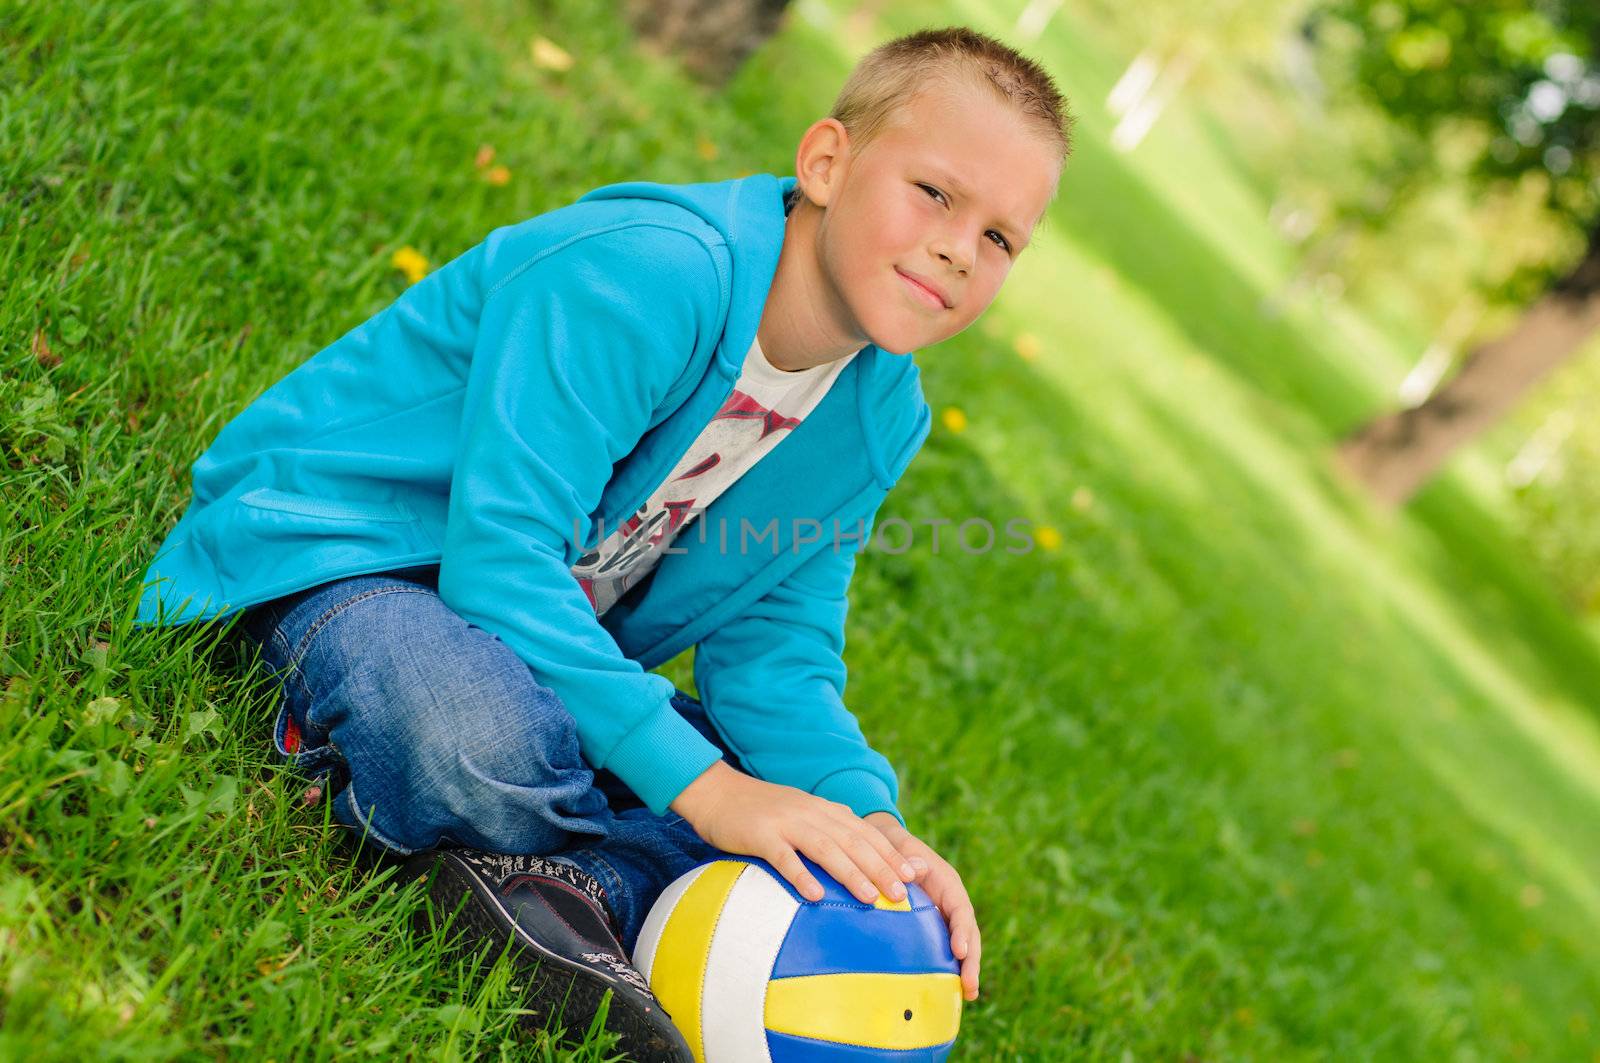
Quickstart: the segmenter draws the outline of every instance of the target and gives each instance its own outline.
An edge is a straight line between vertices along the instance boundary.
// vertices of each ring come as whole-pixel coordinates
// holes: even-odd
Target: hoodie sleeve
[[[721,285],[709,249],[691,233],[662,226],[633,225],[578,237],[520,265],[485,295],[467,378],[461,433],[453,472],[439,578],[440,597],[462,617],[502,639],[563,702],[574,718],[581,751],[591,765],[613,771],[657,814],[722,754],[671,706],[675,685],[628,658],[601,624],[569,566],[614,466],[646,432],[650,417],[701,343],[716,342]]]
[[[859,816],[882,810],[905,822],[897,807],[898,782],[890,762],[867,744],[857,720],[842,701],[847,675],[842,657],[849,585],[860,546],[871,539],[870,519],[858,539],[841,535],[837,544],[831,541],[749,608],[696,644],[694,680],[714,725],[743,763],[758,778],[792,786],[847,805]]]

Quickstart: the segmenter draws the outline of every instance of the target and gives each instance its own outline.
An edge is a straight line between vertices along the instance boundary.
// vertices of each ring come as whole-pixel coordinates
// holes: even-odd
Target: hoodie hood
[[[652,199],[672,203],[694,213],[720,233],[732,256],[731,296],[728,317],[724,325],[725,342],[718,347],[718,368],[723,374],[736,377],[757,330],[781,252],[785,229],[784,197],[797,183],[795,176],[780,177],[765,173],[718,182],[682,184],[665,184],[641,181],[626,182],[600,187],[579,198],[578,202],[626,198]]]

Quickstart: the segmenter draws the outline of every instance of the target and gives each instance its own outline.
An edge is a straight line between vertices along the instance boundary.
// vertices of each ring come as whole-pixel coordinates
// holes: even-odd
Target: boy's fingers
[[[824,893],[820,883],[806,868],[798,853],[793,849],[786,846],[768,860],[804,897],[810,900],[820,900]]]
[[[947,924],[953,925],[954,916],[966,899],[965,894],[958,877],[942,868],[936,867],[928,873],[922,885],[944,917]]]
[[[947,919],[954,940],[964,942],[969,948],[977,935],[977,927],[975,915],[972,905],[963,898]]]
[[[902,859],[911,870],[911,881],[915,881],[922,885],[926,892],[931,881],[931,873],[928,863],[920,857],[915,855],[909,855],[902,853]]]
[[[906,856],[876,823],[863,817],[857,817],[851,812],[845,819],[845,827],[862,835],[885,863],[894,877],[903,881],[913,881],[918,873],[909,863]],[[895,896],[880,882],[880,889],[888,896]]]
[[[934,900],[947,926],[952,954],[959,960],[968,961],[977,940],[977,926],[974,911],[958,881],[952,881],[941,876],[925,884],[924,888]]]
[[[820,865],[837,881],[861,900],[869,903],[877,898],[879,888],[861,871],[856,862],[832,836],[819,832],[804,846],[805,852]]]
[[[923,888],[934,901],[944,918],[949,929],[952,953],[959,960],[964,999],[977,1000],[979,988],[979,972],[981,957],[981,940],[974,908],[959,875],[948,863],[936,857],[934,867],[929,869],[922,882]],[[917,857],[917,863],[927,863]]]
[[[928,882],[936,884],[942,893],[952,882],[959,887],[960,879],[953,866],[931,851],[917,855],[914,859],[921,862],[926,868],[925,874]]]
[[[977,928],[975,922],[971,919],[958,916],[951,918],[948,922],[950,930],[953,953],[959,958],[966,958],[970,953],[977,936]]]
[[[880,830],[870,823],[866,823],[866,835],[895,873],[905,880],[909,881],[915,878],[916,873],[905,853]]]
[[[916,840],[913,836],[895,821],[886,822],[879,818],[862,817],[862,821],[870,826],[898,851],[903,851],[903,855],[910,853]]]
[[[961,962],[960,968],[964,994],[967,1000],[975,999],[978,991],[982,947],[980,933],[974,921],[961,920],[952,924],[952,952]]]
[[[869,824],[863,823],[862,828],[854,833],[857,845],[872,855],[871,868],[862,862],[861,866],[878,882],[878,889],[885,895],[897,901],[905,897],[903,881],[912,881],[915,876],[903,857],[882,834]]]
[[[964,912],[969,915],[972,913],[972,906],[963,882],[953,868],[949,868],[947,874],[941,876],[941,882],[944,887],[942,891],[942,906],[948,920],[953,920]]]
[[[976,999],[979,983],[979,970],[982,949],[981,936],[971,904],[967,903],[957,908],[949,920],[952,940],[952,953],[961,960],[961,975],[966,999]]]

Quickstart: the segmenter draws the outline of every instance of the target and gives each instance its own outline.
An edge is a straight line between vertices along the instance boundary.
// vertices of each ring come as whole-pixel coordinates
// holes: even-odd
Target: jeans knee
[[[608,805],[580,754],[575,723],[555,693],[535,683],[523,668],[527,682],[499,682],[481,677],[446,687],[417,688],[389,703],[387,735],[365,735],[360,744],[370,751],[386,750],[375,762],[350,765],[358,806],[388,798],[391,807],[374,820],[374,828],[385,822],[409,835],[407,847],[425,848],[445,839],[502,852],[550,853],[566,846],[572,834],[604,836]]]
[[[328,595],[309,602],[289,620],[307,737],[330,744],[345,762],[350,780],[340,816],[361,820],[376,834],[401,847],[421,849],[446,841],[506,851],[534,852],[562,847],[570,833],[605,834],[606,803],[580,753],[575,722],[556,693],[536,681],[528,666],[502,640],[456,615],[430,587],[386,578],[340,584]]]

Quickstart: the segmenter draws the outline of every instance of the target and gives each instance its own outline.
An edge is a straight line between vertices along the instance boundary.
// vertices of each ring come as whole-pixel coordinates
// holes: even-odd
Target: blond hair
[[[1057,152],[1063,165],[1071,150],[1071,127],[1074,120],[1066,102],[1045,69],[998,40],[963,26],[921,31],[878,45],[857,63],[844,84],[829,115],[845,126],[854,148],[862,148],[888,127],[906,102],[935,83],[957,88],[979,81],[989,84],[1001,99],[1013,105]]]

